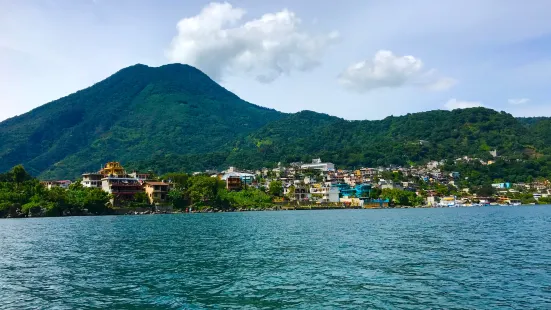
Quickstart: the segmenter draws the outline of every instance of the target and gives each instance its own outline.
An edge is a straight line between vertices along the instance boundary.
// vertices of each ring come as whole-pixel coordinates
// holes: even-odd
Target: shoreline
[[[476,207],[480,208],[489,207],[522,207],[545,206],[545,204],[537,205],[539,204],[526,204],[517,206],[511,205],[478,206],[435,207],[431,206],[419,206],[415,207],[407,206],[383,207],[372,207],[368,208],[354,207],[343,207],[333,206],[329,207],[311,206],[305,206],[300,208],[292,207],[255,208],[245,209],[220,210],[209,208],[198,210],[187,211],[183,210],[167,211],[158,212],[160,211],[142,210],[115,209],[114,212],[107,214],[70,214],[55,216],[12,216],[0,217],[0,219],[15,219],[38,218],[78,217],[118,216],[151,215],[178,214],[190,214],[213,213],[229,213],[252,212],[279,211],[308,211],[331,210],[381,210],[404,209],[442,209],[465,208],[469,208]]]

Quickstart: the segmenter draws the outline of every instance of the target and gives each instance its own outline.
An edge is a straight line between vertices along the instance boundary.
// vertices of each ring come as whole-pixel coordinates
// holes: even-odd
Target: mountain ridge
[[[547,133],[551,132],[549,118],[516,119],[512,115],[483,108],[448,111],[438,110],[387,117],[381,120],[348,120],[318,112],[305,110],[295,113],[284,113],[247,102],[215,82],[198,69],[188,65],[172,64],[156,67],[137,64],[120,70],[109,77],[89,87],[36,108],[24,114],[0,122],[0,171],[5,171],[17,164],[24,164],[28,171],[43,178],[73,178],[86,171],[93,171],[103,163],[112,160],[121,161],[131,168],[155,170],[161,172],[198,170],[234,165],[246,168],[257,168],[280,162],[303,161],[313,157],[320,157],[343,166],[390,164],[403,164],[462,155],[485,156],[492,147],[513,158],[524,158],[538,154],[549,154]]]

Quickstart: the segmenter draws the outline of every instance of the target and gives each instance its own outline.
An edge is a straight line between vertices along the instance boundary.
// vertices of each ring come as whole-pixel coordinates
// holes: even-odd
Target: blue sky
[[[0,0],[0,120],[14,116],[98,82],[124,67],[138,63],[156,66],[174,62],[188,63],[197,66],[223,85],[247,101],[286,112],[312,110],[350,119],[380,119],[388,116],[438,109],[453,109],[480,105],[521,116],[551,116],[551,1],[474,0],[454,1],[417,0],[359,1],[268,1],[248,0],[225,2],[170,0],[151,1],[139,0]]]

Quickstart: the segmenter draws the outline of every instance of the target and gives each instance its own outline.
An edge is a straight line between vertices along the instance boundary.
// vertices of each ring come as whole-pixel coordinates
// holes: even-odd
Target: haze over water
[[[430,209],[302,211],[132,216],[79,217],[0,220],[0,309],[32,309],[45,308],[68,309],[104,308],[119,309],[192,309],[215,308],[256,309],[289,308],[315,309],[330,308],[386,309],[393,308],[420,309],[438,308],[453,309],[551,309],[551,206],[546,206]]]

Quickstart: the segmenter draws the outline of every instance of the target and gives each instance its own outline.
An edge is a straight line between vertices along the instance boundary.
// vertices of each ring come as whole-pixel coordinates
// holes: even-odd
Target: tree
[[[31,179],[31,177],[26,171],[22,165],[18,165],[14,167],[13,167],[10,173],[12,176],[14,182],[18,184]]]
[[[391,203],[395,205],[406,206],[417,206],[423,204],[423,198],[416,195],[414,192],[397,189],[384,189],[381,194],[381,197],[389,199]]]
[[[295,193],[296,189],[294,185],[292,185],[288,188],[287,197],[290,200],[294,200],[295,197]]]
[[[144,192],[137,192],[139,193],[135,193],[133,199],[136,203],[145,204],[149,204],[149,199],[146,193]]]
[[[494,195],[496,191],[494,187],[491,186],[491,184],[486,184],[479,187],[476,192],[478,196],[485,197],[490,197]]]
[[[278,180],[279,181],[274,181],[270,182],[268,192],[271,196],[277,197],[281,197],[283,194],[283,186],[282,182]]]
[[[176,188],[172,188],[168,193],[168,199],[172,204],[174,208],[179,209],[184,209],[187,205],[188,207],[188,202],[185,197],[185,194],[183,190]]]
[[[88,210],[90,212],[94,214],[104,214],[109,212],[109,201],[111,197],[105,192],[103,190],[96,188],[86,189],[86,194],[85,206]]]
[[[194,204],[196,203],[215,202],[218,196],[218,190],[224,188],[224,183],[218,179],[211,177],[203,175],[198,175],[190,178],[189,196]]]
[[[381,194],[382,194],[382,190],[380,188],[376,187],[377,188],[372,188],[371,192],[370,190],[369,198],[373,199],[377,199],[380,198]]]

